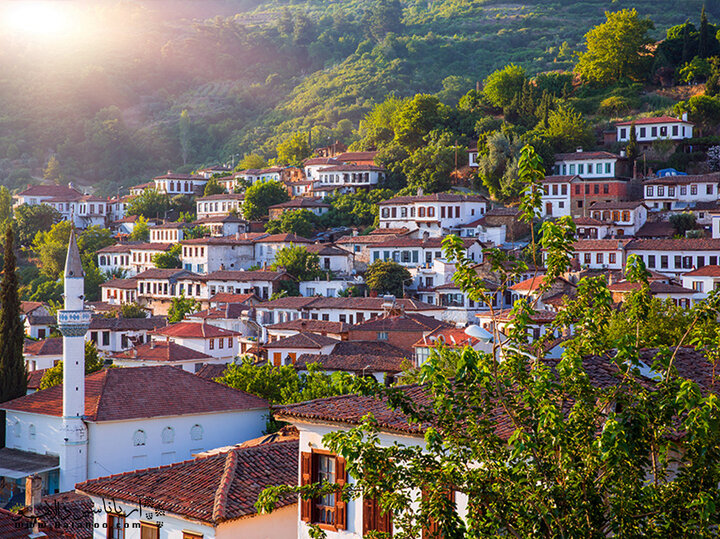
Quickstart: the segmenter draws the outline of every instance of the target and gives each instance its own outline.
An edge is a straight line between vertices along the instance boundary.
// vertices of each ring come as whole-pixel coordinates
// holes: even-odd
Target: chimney
[[[30,510],[30,515],[32,523],[32,533],[29,537],[37,538],[45,536],[45,533],[40,533],[38,520],[36,514],[36,507],[40,505],[42,494],[42,478],[37,473],[26,477],[25,504]]]
[[[424,195],[424,191],[422,187],[419,187],[417,190],[417,196],[422,196]]]
[[[684,121],[688,121],[688,113],[683,111],[681,119]]]

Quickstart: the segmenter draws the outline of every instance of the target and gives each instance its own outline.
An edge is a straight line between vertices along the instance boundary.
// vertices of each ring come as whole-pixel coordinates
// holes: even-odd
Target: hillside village
[[[720,469],[716,370],[720,340],[720,138],[720,111],[705,105],[720,68],[696,52],[707,68],[700,94],[669,110],[634,113],[622,104],[593,130],[557,95],[528,89],[541,83],[507,65],[463,97],[466,109],[493,111],[493,131],[474,130],[474,140],[463,147],[435,129],[441,103],[421,94],[399,105],[390,98],[367,115],[363,139],[319,146],[303,131],[270,164],[258,155],[245,155],[258,169],[222,162],[179,174],[171,170],[106,197],[64,179],[49,162],[45,181],[0,193],[0,215],[8,205],[4,260],[18,267],[2,274],[0,322],[2,397],[12,392],[11,368],[22,372],[21,392],[0,400],[0,538],[173,539],[271,538],[448,537],[512,535],[554,537],[554,526],[600,534],[675,536],[716,529],[718,513],[705,494],[716,491]],[[405,128],[406,142],[368,126],[383,107],[415,107],[415,124]],[[515,519],[504,516],[546,488],[571,517],[548,525],[545,510],[534,507]],[[639,516],[606,499],[629,492],[653,506],[684,507],[663,520]],[[602,455],[584,483],[567,470],[583,468],[587,455]],[[598,507],[623,516],[617,528],[604,528]],[[565,492],[585,492],[593,482],[604,484],[581,503]],[[578,93],[589,80],[555,73]],[[515,94],[492,104],[492,90],[508,86]],[[11,366],[16,331],[22,332],[22,353]],[[678,490],[646,500],[643,488]],[[17,302],[19,325],[13,330],[6,317]],[[550,454],[536,468],[525,451]],[[574,124],[552,134],[555,119]]]

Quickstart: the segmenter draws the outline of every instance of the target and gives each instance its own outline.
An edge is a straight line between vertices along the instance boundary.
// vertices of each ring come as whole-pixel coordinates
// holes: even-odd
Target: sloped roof
[[[199,362],[214,358],[213,357],[203,353],[176,343],[167,341],[155,341],[137,346],[132,349],[111,355],[113,359],[135,361],[144,361],[167,362],[195,360]]]
[[[679,238],[677,239],[634,239],[627,247],[628,251],[643,250],[676,251],[692,251],[715,250],[720,250],[720,239],[702,238]]]
[[[34,196],[41,197],[55,197],[66,196],[76,198],[80,197],[84,194],[79,191],[66,185],[32,185],[15,196],[22,197]]]
[[[312,241],[306,238],[297,235],[292,233],[284,233],[280,234],[273,234],[262,237],[255,240],[256,243],[312,243]]]
[[[237,294],[225,292],[220,292],[211,297],[208,301],[211,303],[237,303],[244,304],[253,299],[260,300],[254,293],[244,294]]]
[[[199,275],[184,269],[170,269],[152,268],[137,274],[134,278],[135,280],[148,279],[160,279],[197,278]]]
[[[31,356],[50,356],[61,355],[63,352],[63,337],[53,337],[34,342],[26,340],[24,344],[24,354]]]
[[[633,209],[645,205],[643,201],[616,201],[614,202],[597,202],[593,204],[589,207],[589,210],[612,210]]]
[[[46,304],[42,302],[26,301],[20,301],[20,309],[23,314],[27,314],[41,307],[46,306]]]
[[[165,317],[156,316],[141,318],[108,317],[100,316],[95,316],[91,319],[90,330],[102,330],[121,331],[128,330],[133,331],[144,330],[149,331],[163,326],[167,323]]]
[[[422,195],[400,196],[383,201],[380,201],[377,205],[401,204],[421,202],[487,202],[487,199],[481,195],[464,195],[452,193],[435,193],[437,194]]]
[[[267,402],[259,397],[201,378],[183,370],[169,366],[104,369],[85,377],[85,411],[87,420],[96,422],[232,411],[267,408]],[[0,409],[4,409],[62,417],[63,385],[61,384],[0,404]]]
[[[651,294],[687,294],[691,295],[695,294],[695,291],[682,286],[656,281],[650,281],[649,286]],[[641,288],[641,283],[623,281],[612,284],[607,288],[612,292],[628,292],[642,289]]]
[[[555,161],[589,160],[600,159],[626,159],[619,155],[603,151],[592,151],[586,152],[574,152],[555,154]]]
[[[306,246],[307,251],[321,256],[350,256],[352,253],[344,249],[339,248],[331,244],[323,243],[317,243]]]
[[[129,289],[137,289],[137,278],[130,278],[128,279],[113,279],[100,284],[100,288],[106,288]]]
[[[684,273],[684,276],[701,277],[720,277],[720,266],[716,265],[709,265]]]
[[[7,510],[0,508],[0,536],[4,539],[28,539],[33,530],[33,521],[29,518]],[[45,539],[77,539],[75,536],[57,529],[46,526],[41,526],[40,531],[45,534]]]
[[[202,276],[202,280],[208,281],[212,280],[233,281],[245,282],[250,281],[271,281],[284,280],[288,278],[294,279],[289,273],[282,271],[258,270],[250,270],[246,271],[240,270],[219,270]]]
[[[300,197],[292,200],[270,206],[269,209],[296,208],[328,208],[332,207],[329,204],[325,203],[318,199],[304,197]]]
[[[209,363],[205,363],[199,370],[195,372],[195,376],[196,375],[206,379],[213,380],[222,376],[227,369],[229,365],[227,364]]]
[[[667,116],[660,116],[658,117],[639,118],[634,120],[629,120],[615,123],[616,126],[629,126],[635,123],[635,125],[660,124],[658,123],[685,123],[691,125],[695,125],[691,122],[673,117]]]
[[[157,468],[153,468],[90,480],[76,486],[77,490],[93,495],[136,503],[138,499],[148,500],[146,505],[191,519],[214,525],[227,521],[254,516],[257,512],[254,505],[259,495],[266,487],[281,485],[298,485],[297,469],[299,440],[292,440],[233,449],[227,452],[195,459]],[[281,507],[297,503],[297,496],[287,496],[280,499],[275,507]]]
[[[403,371],[407,356],[401,357],[369,354],[343,355],[337,355],[333,354],[301,354],[294,365],[296,369],[305,369],[309,364],[317,363],[321,366],[323,370],[362,373],[383,372],[393,374]]]
[[[403,332],[432,331],[439,327],[449,327],[449,324],[438,319],[417,313],[404,313],[402,314],[391,314],[374,317],[350,327],[350,331],[376,331]]]
[[[182,321],[157,329],[154,333],[157,335],[161,335],[169,337],[190,338],[197,338],[199,339],[221,337],[230,337],[239,336],[239,333],[202,322],[196,322]]]
[[[93,503],[89,497],[70,491],[42,497],[40,504],[35,507],[35,513],[40,522],[48,526],[66,530],[76,539],[93,539]],[[27,507],[22,511],[27,512]]]
[[[298,318],[299,319],[278,323],[266,326],[267,330],[293,330],[301,332],[320,333],[331,333],[338,334],[347,332],[349,328],[348,324],[344,322],[337,322]]]
[[[279,348],[300,349],[319,349],[339,343],[339,340],[318,334],[306,332],[301,332],[294,335],[278,339],[278,340],[266,343],[263,347],[269,349]]]
[[[663,185],[689,184],[694,183],[716,183],[720,182],[720,172],[696,175],[671,175],[648,179],[643,182],[646,185],[654,185],[658,184]]]

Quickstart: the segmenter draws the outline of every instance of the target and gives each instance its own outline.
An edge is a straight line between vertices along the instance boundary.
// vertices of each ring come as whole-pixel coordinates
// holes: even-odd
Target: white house
[[[668,140],[679,141],[692,138],[694,124],[686,120],[688,115],[684,114],[682,119],[665,116],[646,118],[640,118],[633,121],[625,121],[616,123],[617,137],[617,142],[628,142],[630,137],[630,129],[633,123],[635,124],[636,135],[638,143],[643,143],[647,144],[660,140]]]
[[[30,185],[24,190],[13,196],[14,202],[14,208],[23,204],[34,205],[45,203],[51,199],[58,198],[68,198],[68,200],[78,201],[84,194],[76,189],[72,183],[65,185],[57,185],[53,184],[47,185]],[[57,209],[57,206],[53,206]]]
[[[708,265],[682,274],[682,287],[695,291],[695,299],[700,300],[707,298],[708,294],[714,290],[720,287],[720,266],[716,265]]]
[[[173,247],[174,243],[149,243],[130,244],[130,270],[127,276],[133,276],[156,267],[153,261],[155,255],[167,252]]]
[[[198,219],[191,224],[194,226],[202,226],[208,229],[211,236],[216,237],[227,237],[245,233],[248,227],[248,223],[239,217],[230,215],[226,216],[217,216]]]
[[[204,176],[194,175],[176,174],[169,171],[167,174],[153,178],[154,187],[158,192],[167,194],[171,196],[182,195],[192,196],[205,187],[208,180]]]
[[[238,338],[240,334],[234,331],[227,330],[214,325],[208,324],[204,321],[199,323],[184,321],[154,330],[153,339],[174,342],[183,346],[227,362],[232,361],[238,354]]]
[[[485,197],[478,195],[466,195],[447,193],[439,193],[428,195],[402,196],[379,202],[379,228],[406,228],[411,231],[427,232],[434,236],[441,236],[463,225],[476,220],[484,215],[488,209],[489,204]]]
[[[89,330],[85,335],[85,340],[93,341],[99,353],[106,355],[126,350],[149,340],[149,333],[156,329],[164,326],[166,322],[164,317],[129,318],[96,316],[91,319]]]
[[[131,349],[115,353],[110,356],[114,365],[121,367],[159,366],[166,365],[179,368],[192,373],[198,372],[206,364],[219,364],[226,365],[225,361],[170,341],[159,341],[151,340],[149,342],[135,346]]]
[[[660,211],[692,209],[698,202],[714,202],[720,198],[719,186],[720,182],[720,172],[701,175],[674,175],[659,177],[646,180],[643,183],[644,196],[646,205],[653,210]]]
[[[575,258],[580,266],[592,269],[609,270],[623,270],[626,258],[626,247],[630,243],[631,239],[582,239],[574,242]]]
[[[201,274],[210,273],[221,270],[233,270],[246,269],[258,263],[255,254],[255,247],[253,243],[253,239],[263,234],[236,234],[235,236],[225,237],[213,237],[197,238],[183,241],[180,257],[183,269]]]
[[[149,228],[150,235],[149,239],[150,243],[162,243],[166,244],[170,243],[174,244],[184,239],[186,229],[193,228],[191,224],[183,222],[169,222],[156,225]]]
[[[405,237],[399,237],[394,239],[389,239],[382,243],[374,244],[369,247],[372,262],[380,260],[393,261],[407,267],[416,267],[432,263],[436,259],[444,259],[441,237],[431,237],[426,239]],[[479,263],[483,261],[483,252],[484,246],[477,238],[463,238],[462,240],[468,258]]]
[[[692,270],[708,265],[713,266],[717,265],[720,255],[720,239],[692,238],[682,238],[678,239],[636,239],[626,246],[627,255],[635,254],[642,258],[647,268],[669,276],[679,277]]]
[[[139,264],[134,265],[130,262],[132,261],[131,244],[117,243],[119,244],[110,245],[102,248],[97,251],[98,263],[98,267],[102,272],[111,273],[119,271],[124,272],[124,275],[130,277],[134,275]]]
[[[320,216],[328,212],[331,207],[330,205],[321,201],[320,199],[304,197],[299,197],[285,202],[273,205],[269,207],[269,215],[270,219],[278,219],[284,213],[288,211],[294,211],[303,209],[312,212],[315,216]],[[298,182],[293,182],[293,185]]]
[[[199,377],[180,369],[166,366],[110,369],[102,370],[85,377],[85,393],[83,421],[87,429],[87,452],[82,455],[87,467],[86,479],[186,460],[199,451],[235,443],[239,440],[258,436],[263,430],[268,409],[265,400]],[[8,448],[21,451],[29,456],[40,455],[57,458],[61,451],[62,441],[63,386],[59,385],[4,403],[0,407],[6,410],[6,443]],[[61,491],[64,471],[60,461],[50,469],[40,470],[24,469],[25,477],[36,471],[41,473],[48,493]],[[3,465],[3,475],[9,471]]]
[[[353,267],[353,255],[351,252],[328,243],[317,243],[306,245],[307,250],[311,253],[318,255],[320,268],[324,270],[329,270],[336,273],[349,274]]]
[[[207,196],[196,199],[196,211],[198,220],[208,217],[226,216],[232,213],[242,214],[242,206],[244,199],[244,194],[228,193],[221,193]]]
[[[303,163],[303,169],[305,176],[308,180],[318,180],[318,171],[325,168],[343,164],[332,157],[313,157],[306,159]]]
[[[555,156],[555,163],[553,167],[553,174],[561,176],[578,176],[582,178],[612,178],[618,176],[624,176],[628,174],[627,166],[627,159],[622,155],[617,155],[609,152],[601,151],[586,152],[579,148],[576,152],[557,154]]]
[[[54,337],[36,341],[25,340],[23,351],[27,371],[31,372],[50,368],[56,365],[62,360],[63,354],[63,347],[62,338],[58,337]]]
[[[342,191],[354,192],[359,189],[364,189],[368,190],[376,186],[385,179],[385,169],[374,165],[341,164],[319,169],[317,174],[319,186],[324,187],[324,186],[335,187]]]
[[[274,293],[279,291],[283,281],[295,281],[295,278],[286,272],[282,271],[258,270],[248,271],[219,270],[205,275],[198,279],[204,290],[203,299],[209,299],[220,293],[245,294],[255,294],[259,299],[268,300]]]
[[[262,265],[269,265],[273,263],[277,252],[284,248],[296,246],[302,246],[309,247],[313,242],[310,240],[292,233],[283,233],[281,234],[263,235],[254,240],[254,263]]]
[[[542,187],[540,215],[542,217],[556,218],[571,215],[571,182],[577,175],[557,175],[553,176],[547,176],[541,181]]]
[[[128,303],[132,303],[137,301],[137,279],[113,279],[105,282],[100,285],[101,293],[101,300],[112,305],[120,305]]]
[[[606,224],[610,235],[618,237],[630,236],[634,236],[643,225],[647,222],[648,208],[642,201],[630,201],[628,202],[597,202],[590,206],[589,211],[591,218]]]
[[[294,496],[283,497],[272,514],[259,514],[254,505],[263,489],[270,486],[297,485],[298,440],[285,438],[275,441],[276,435],[272,435],[253,445],[228,448],[215,452],[205,453],[194,459],[159,468],[155,467],[124,474],[104,477],[79,484],[76,490],[92,499],[96,539],[113,537],[152,539],[228,539],[233,538],[252,539],[291,538],[297,535],[297,502]],[[109,523],[124,535],[111,535],[114,529],[106,529]]]

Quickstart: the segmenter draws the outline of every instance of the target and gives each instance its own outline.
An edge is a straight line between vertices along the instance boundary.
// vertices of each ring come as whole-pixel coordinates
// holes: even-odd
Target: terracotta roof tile
[[[194,339],[202,339],[220,337],[233,337],[241,335],[237,332],[222,328],[203,322],[197,322],[184,321],[166,326],[155,330],[154,334],[170,337],[174,337]]]
[[[267,235],[256,240],[256,243],[312,243],[312,241],[306,238],[297,235],[292,233],[285,233],[281,234],[275,234]]]
[[[555,161],[562,161],[585,160],[606,159],[617,159],[615,160],[626,159],[619,155],[603,151],[590,151],[588,152],[579,152],[561,153],[555,155]]]
[[[720,277],[720,266],[716,265],[708,265],[685,273],[684,276],[703,277]]]
[[[267,402],[263,399],[196,376],[181,369],[169,366],[145,367],[106,369],[85,376],[85,408],[88,421],[110,421],[165,416],[266,408]],[[0,404],[0,408],[54,416],[62,417],[62,384]]]
[[[97,496],[108,497],[133,503],[140,498],[151,500],[149,506],[195,520],[216,525],[221,522],[254,516],[257,512],[254,505],[260,493],[268,486],[285,485],[297,485],[298,440],[290,440],[235,449],[222,453],[161,467],[142,470],[87,481],[76,486],[79,491]],[[277,508],[296,503],[296,497],[288,496],[280,499]]]
[[[627,247],[627,251],[644,251],[648,250],[671,251],[691,251],[720,250],[720,239],[702,238],[680,238],[678,239],[634,239]]]
[[[404,313],[402,314],[390,314],[378,316],[350,327],[350,331],[432,331],[440,327],[449,327],[449,324],[435,318],[416,313]]]
[[[33,526],[32,520],[28,518],[9,511],[4,509],[0,508],[0,536],[3,539],[27,539],[32,532]],[[39,529],[45,534],[45,539],[74,539],[74,535],[49,527],[44,526]]]
[[[62,355],[63,351],[63,341],[62,337],[53,337],[34,342],[26,340],[24,344],[24,354],[30,356],[47,356]]]
[[[92,539],[93,533],[93,503],[89,497],[71,491],[45,496],[41,499],[41,503],[35,507],[35,513],[40,522],[52,527],[66,530],[77,539]],[[27,514],[27,507],[22,511]]]
[[[90,330],[97,330],[124,331],[126,330],[135,331],[143,330],[148,331],[163,327],[166,323],[165,317],[157,316],[159,317],[133,318],[95,316],[91,320]]]
[[[273,281],[293,279],[289,273],[282,271],[277,271],[255,270],[250,271],[234,270],[220,270],[201,276],[204,281],[216,280],[245,282],[252,281]]]
[[[638,118],[634,120],[630,120],[619,122],[614,125],[619,126],[628,126],[633,124],[638,125],[642,125],[662,123],[684,123],[694,125],[690,122],[669,116],[660,116],[656,117]]]
[[[137,346],[132,349],[111,355],[110,357],[114,359],[133,361],[145,361],[168,362],[195,360],[199,363],[213,358],[211,356],[173,342],[163,341],[154,341]]]
[[[451,193],[435,193],[437,194],[422,195],[400,196],[389,199],[390,200],[380,201],[377,205],[400,204],[404,204],[418,202],[487,202],[487,199],[481,195],[466,195]]]
[[[714,184],[720,182],[720,172],[714,172],[714,173],[695,175],[671,175],[660,177],[647,179],[642,183],[648,185],[671,185],[697,183],[712,183]]]
[[[269,209],[298,208],[330,208],[330,205],[321,201],[320,199],[302,197],[300,198],[296,198],[292,200],[270,206]]]
[[[319,334],[304,332],[299,333],[264,344],[264,348],[271,349],[277,348],[300,349],[319,349],[339,343],[339,340]]]
[[[318,333],[331,333],[336,334],[343,333],[347,333],[350,326],[346,323],[342,322],[336,322],[308,319],[298,319],[290,321],[282,322],[266,326],[266,330],[293,330],[301,332]]]
[[[34,185],[29,187],[17,195],[19,197],[37,196],[38,197],[52,197],[65,196],[78,197],[83,196],[81,192],[73,188],[71,188],[65,185]]]

